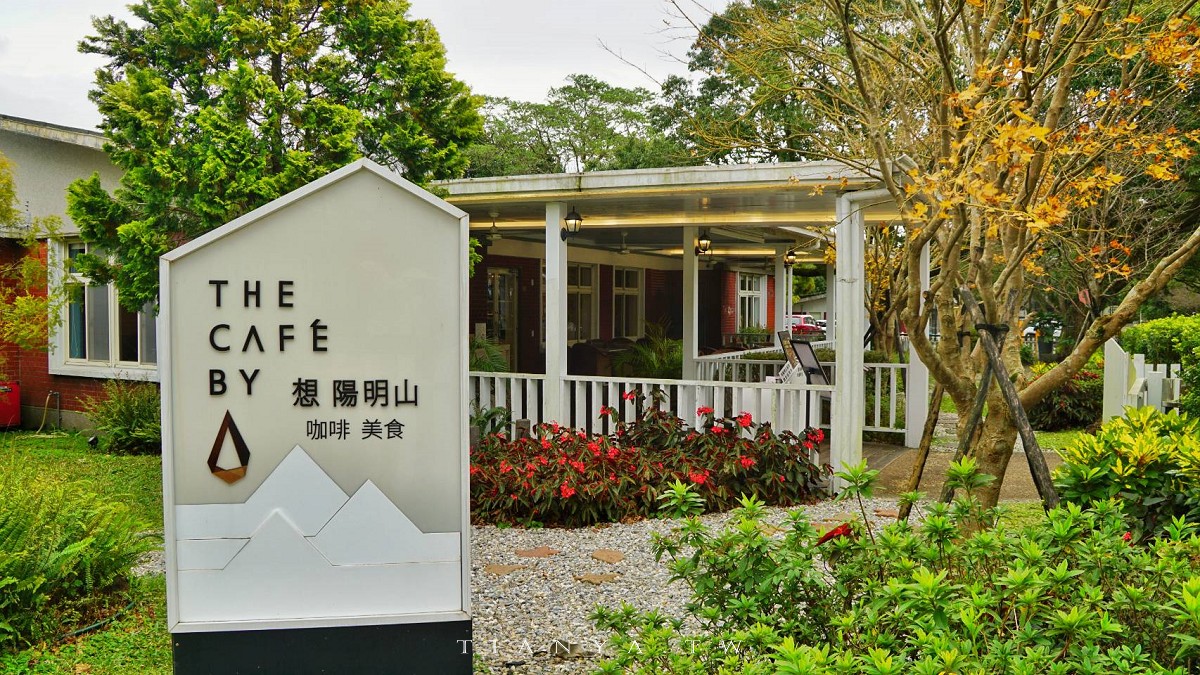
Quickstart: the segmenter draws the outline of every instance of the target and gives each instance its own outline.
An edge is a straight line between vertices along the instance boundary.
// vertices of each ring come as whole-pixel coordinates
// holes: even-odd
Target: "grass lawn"
[[[166,630],[165,581],[161,575],[139,579],[135,588],[136,604],[101,629],[52,645],[40,645],[14,654],[0,655],[0,673],[7,675],[28,674],[93,674],[136,675],[171,672],[170,638]],[[87,488],[113,502],[127,505],[147,529],[158,532],[162,530],[161,463],[159,456],[123,456],[107,455],[89,448],[86,437],[68,433],[36,434],[24,432],[0,432],[0,458],[34,465],[42,476],[87,482]]]
[[[1069,445],[1081,436],[1087,433],[1083,430],[1066,430],[1053,432],[1039,431],[1034,432],[1039,445],[1043,451],[1056,451]]]

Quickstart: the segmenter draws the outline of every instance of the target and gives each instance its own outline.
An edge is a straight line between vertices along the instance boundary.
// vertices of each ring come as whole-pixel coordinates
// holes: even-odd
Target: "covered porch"
[[[913,357],[905,364],[863,364],[864,308],[863,226],[867,218],[886,220],[895,216],[890,197],[876,189],[876,180],[832,162],[675,168],[454,180],[441,183],[449,201],[470,214],[472,235],[486,245],[471,285],[471,322],[474,332],[500,344],[513,373],[470,373],[473,402],[482,408],[501,406],[534,423],[551,421],[600,433],[609,431],[597,416],[600,405],[616,408],[626,420],[639,412],[626,393],[660,396],[665,407],[695,425],[697,407],[707,406],[728,417],[747,411],[779,430],[799,431],[808,426],[826,426],[831,438],[830,463],[856,462],[861,456],[863,430],[904,432],[906,445],[915,446],[927,405],[928,371]],[[833,349],[836,359],[823,359],[828,383],[808,382],[803,374],[778,382],[785,361],[756,359],[755,354],[779,349],[777,333],[789,329],[794,268],[787,264],[789,250],[795,262],[823,266],[830,314],[825,335],[816,337],[815,347]],[[613,363],[657,325],[682,343],[681,371],[669,377],[634,376]],[[837,248],[836,265],[826,265],[826,238],[831,231]],[[569,213],[583,216],[577,233],[562,236]]]

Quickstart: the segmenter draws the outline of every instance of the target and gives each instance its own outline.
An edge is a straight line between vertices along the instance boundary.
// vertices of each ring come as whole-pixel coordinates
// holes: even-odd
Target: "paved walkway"
[[[895,496],[905,491],[916,456],[916,450],[892,445],[864,443],[863,453],[869,467],[881,471],[876,490],[880,496]],[[941,413],[919,490],[930,496],[936,495],[940,490],[949,464],[957,445],[956,433],[957,415],[953,413]],[[1039,496],[1032,480],[1026,456],[1018,440],[1018,444],[1009,465],[1001,490],[1001,501],[1039,500]],[[1043,453],[1051,471],[1062,462],[1057,453],[1052,451]]]

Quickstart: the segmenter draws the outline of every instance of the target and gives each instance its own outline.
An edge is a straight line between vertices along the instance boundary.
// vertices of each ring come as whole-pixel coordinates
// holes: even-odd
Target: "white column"
[[[836,242],[837,246],[836,273],[836,302],[834,310],[838,325],[835,343],[836,363],[835,390],[833,395],[831,419],[831,463],[835,471],[841,471],[843,463],[852,466],[862,460],[862,435],[865,422],[865,407],[862,341],[865,329],[864,312],[864,217],[849,195],[842,195],[836,201]],[[834,488],[839,490],[843,486],[835,480]]]
[[[683,230],[683,238],[682,304],[683,326],[682,335],[683,361],[682,378],[686,380],[697,380],[698,332],[698,262],[695,251],[697,240],[698,227],[686,226]]]
[[[774,309],[775,321],[772,330],[772,344],[776,343],[775,334],[779,331],[787,331],[787,315],[790,311],[790,291],[788,269],[784,264],[784,256],[788,247],[776,248],[774,276]]]
[[[909,342],[906,387],[906,413],[905,446],[914,447],[919,445],[923,431],[924,422],[929,410],[929,368],[921,359],[912,345],[911,334],[916,327],[908,327],[910,337]],[[927,243],[921,252],[920,261],[921,305],[923,308],[925,291],[930,288],[930,250]]]
[[[825,267],[826,293],[826,319],[827,323],[826,330],[826,340],[833,341],[836,339],[836,326],[837,308],[835,301],[837,294],[836,271],[835,266],[826,264]]]
[[[566,211],[566,204],[559,202],[546,203],[545,218],[546,287],[545,292],[546,314],[544,331],[546,347],[546,369],[543,396],[543,416],[546,421],[565,421],[563,378],[567,373],[566,292],[567,244],[560,236]]]

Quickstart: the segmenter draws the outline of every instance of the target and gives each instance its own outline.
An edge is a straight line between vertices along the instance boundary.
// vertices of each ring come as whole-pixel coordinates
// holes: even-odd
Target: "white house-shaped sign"
[[[160,361],[163,391],[165,532],[168,569],[168,624],[172,633],[457,621],[469,619],[466,401],[467,215],[370,160],[359,160],[163,256],[161,266]]]

